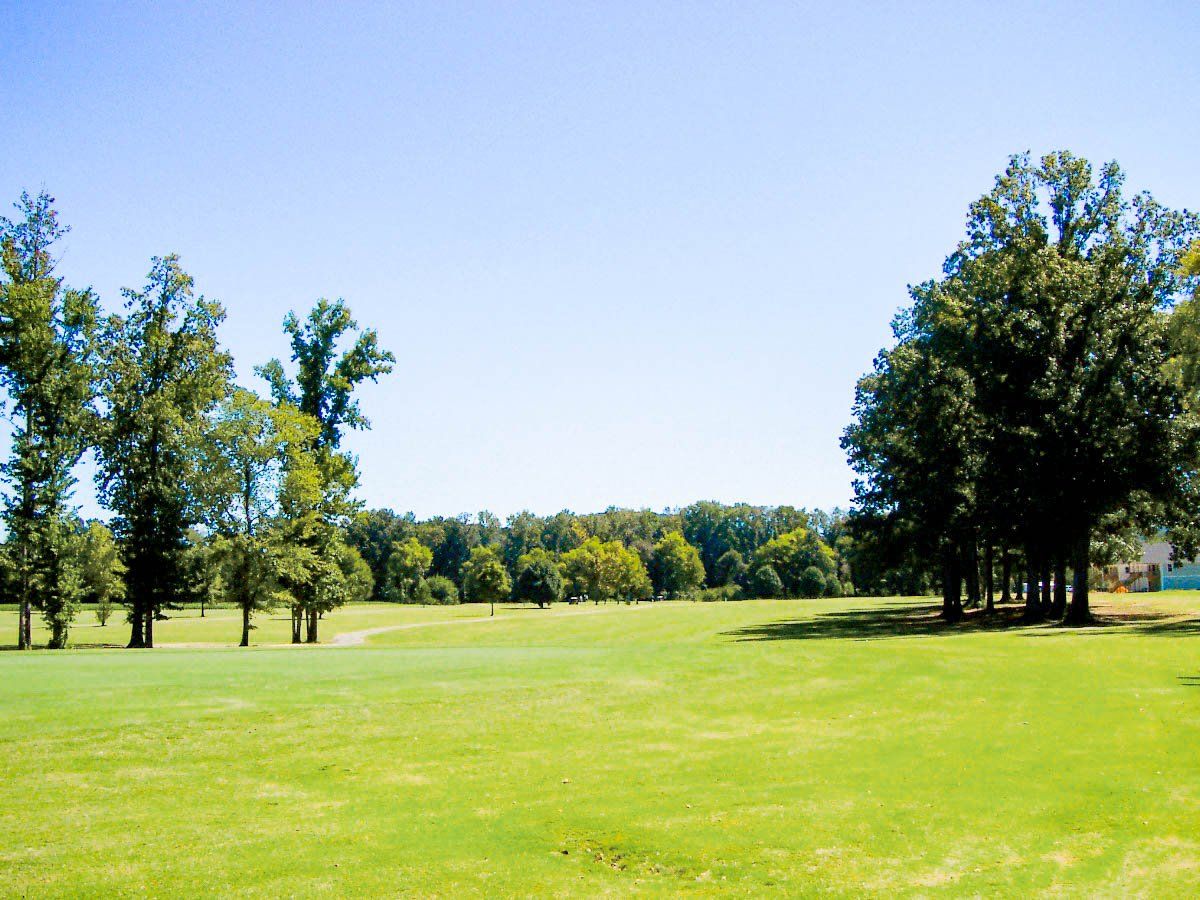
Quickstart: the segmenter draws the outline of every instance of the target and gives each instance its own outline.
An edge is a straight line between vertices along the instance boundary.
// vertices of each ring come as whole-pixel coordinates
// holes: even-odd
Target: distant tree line
[[[1089,569],[1136,544],[1135,536],[1167,529],[1179,553],[1188,558],[1197,551],[1199,496],[1200,303],[1194,294],[1200,262],[1197,215],[1164,207],[1147,194],[1126,195],[1122,170],[1113,162],[1099,169],[1065,151],[1035,159],[1019,154],[968,212],[966,235],[946,260],[942,277],[910,288],[911,304],[893,320],[894,345],[882,351],[857,387],[853,421],[842,440],[857,477],[849,532],[864,565],[884,579],[939,582],[945,618],[959,619],[965,604],[992,607],[997,586],[1002,600],[1023,602],[1028,617],[1084,622],[1089,619]]]
[[[600,513],[580,514],[564,511],[545,517],[522,511],[502,521],[490,512],[419,520],[412,514],[377,508],[358,515],[349,525],[346,538],[370,567],[377,600],[418,603],[508,599],[545,605],[570,596],[600,601],[695,596],[704,588],[708,598],[841,596],[856,591],[852,571],[856,553],[842,512],[702,502],[680,509],[661,512],[612,508]]]

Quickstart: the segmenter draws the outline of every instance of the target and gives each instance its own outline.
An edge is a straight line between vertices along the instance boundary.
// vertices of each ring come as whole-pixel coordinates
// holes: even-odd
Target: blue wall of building
[[[1174,566],[1171,572],[1162,572],[1162,590],[1200,590],[1200,564]]]

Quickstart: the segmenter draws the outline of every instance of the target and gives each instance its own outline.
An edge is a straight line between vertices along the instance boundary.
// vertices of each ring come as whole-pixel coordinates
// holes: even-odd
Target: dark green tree
[[[232,360],[220,349],[216,331],[225,314],[219,303],[194,295],[192,278],[181,268],[177,255],[154,259],[146,285],[142,291],[126,290],[126,314],[111,316],[105,327],[106,352],[101,384],[105,415],[99,443],[100,468],[98,483],[101,498],[115,514],[112,525],[123,551],[131,627],[130,647],[152,647],[154,618],[185,591],[182,559],[188,527],[203,521],[205,496],[202,446],[207,439],[208,415],[227,393]]]
[[[321,298],[302,322],[293,312],[284,319],[284,330],[290,339],[295,372],[294,381],[277,358],[256,370],[268,382],[277,405],[292,405],[318,423],[318,431],[308,451],[315,459],[316,482],[291,497],[299,519],[291,524],[291,539],[304,548],[305,565],[289,565],[293,598],[293,641],[299,642],[301,619],[306,624],[306,642],[317,642],[320,616],[348,598],[347,586],[340,567],[342,535],[357,507],[350,497],[357,483],[355,461],[338,449],[346,429],[364,429],[370,426],[353,395],[357,387],[367,380],[374,381],[391,371],[395,356],[379,347],[376,331],[369,329],[360,332],[345,302]]]
[[[14,221],[0,216],[0,384],[7,394],[7,413],[12,426],[10,458],[0,466],[4,484],[3,515],[13,549],[14,583],[19,607],[18,648],[31,647],[31,610],[37,604],[51,630],[50,648],[64,648],[78,598],[78,584],[67,567],[74,526],[71,499],[75,481],[72,471],[93,438],[98,306],[92,292],[67,289],[54,273],[53,246],[68,229],[59,224],[53,198],[42,192],[36,198],[24,193],[15,205],[19,215]]]
[[[534,603],[543,608],[562,599],[564,587],[563,579],[558,566],[552,555],[539,546],[518,558],[514,591],[516,599],[520,601]]]

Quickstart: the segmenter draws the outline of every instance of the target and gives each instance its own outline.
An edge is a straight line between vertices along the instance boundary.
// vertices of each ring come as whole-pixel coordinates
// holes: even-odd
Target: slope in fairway
[[[1195,599],[1164,596],[1114,601],[1100,612],[1123,611],[1121,623],[1076,632],[1053,627],[944,630],[924,616],[929,600],[789,601],[501,611],[496,621],[431,625],[374,634],[363,647],[267,652],[209,649],[0,654],[0,731],[7,773],[0,789],[0,887],[6,895],[151,894],[697,894],[1026,893],[1194,895],[1200,890],[1200,774],[1197,763],[1200,670]],[[376,627],[385,613],[336,612],[327,630]],[[400,625],[426,614],[392,611]]]

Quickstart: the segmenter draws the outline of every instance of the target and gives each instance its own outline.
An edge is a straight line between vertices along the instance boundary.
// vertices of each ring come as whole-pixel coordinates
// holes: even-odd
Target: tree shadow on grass
[[[967,609],[959,622],[951,624],[941,619],[941,602],[890,601],[880,605],[819,613],[809,618],[780,621],[751,626],[723,633],[737,641],[811,640],[828,639],[864,640],[964,634],[999,631],[1016,631],[1032,636],[1047,636],[1081,631],[1052,620],[1031,623],[1026,619],[1023,604],[998,605],[991,614],[979,609]],[[1176,613],[1142,609],[1124,609],[1114,614],[1111,608],[1105,606],[1081,632],[1112,629],[1126,629],[1148,634],[1200,634],[1200,619],[1182,618]]]

